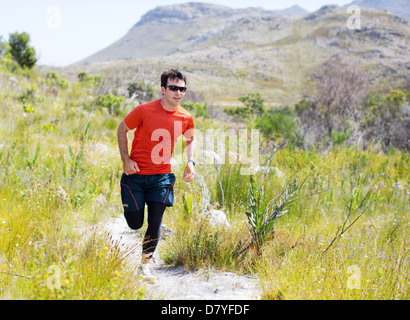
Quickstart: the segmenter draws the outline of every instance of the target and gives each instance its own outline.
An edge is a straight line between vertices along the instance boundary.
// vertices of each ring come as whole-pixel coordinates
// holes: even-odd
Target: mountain
[[[295,5],[286,9],[280,10],[280,12],[287,15],[298,16],[302,17],[308,15],[309,13],[309,12],[297,5]]]
[[[296,6],[283,11],[267,11],[260,8],[234,9],[223,6],[205,3],[190,3],[158,7],[143,15],[139,22],[134,25],[126,35],[108,47],[85,59],[79,63],[97,62],[104,61],[165,56],[178,51],[190,51],[206,45],[221,33],[229,29],[240,21],[262,19],[269,21],[273,21],[278,24],[289,20],[288,16],[302,16],[309,13]]]
[[[131,81],[142,80],[158,85],[159,74],[168,67],[178,67],[188,74],[188,96],[193,99],[202,96],[209,102],[223,106],[240,105],[237,97],[259,92],[270,105],[293,104],[311,93],[311,84],[318,67],[333,56],[355,62],[368,73],[372,87],[382,90],[409,85],[410,28],[409,21],[384,11],[363,7],[361,11],[361,28],[352,30],[347,27],[348,14],[346,8],[330,5],[302,17],[259,8],[233,9],[224,6],[202,3],[187,3],[177,5],[158,7],[148,12],[117,42],[71,67],[72,74],[81,71],[101,74],[106,78],[115,78],[119,92],[125,95],[127,86]]]
[[[351,3],[345,6],[356,5],[360,7],[374,8],[380,10],[386,10],[392,13],[405,18],[410,19],[410,0],[393,0],[395,1],[387,0],[356,0]]]

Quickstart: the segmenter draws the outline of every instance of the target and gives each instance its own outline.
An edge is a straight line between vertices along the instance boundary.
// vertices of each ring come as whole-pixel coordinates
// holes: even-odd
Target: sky
[[[191,0],[55,0],[0,0],[0,35],[3,41],[8,41],[10,33],[26,31],[30,36],[31,40],[30,44],[34,47],[39,58],[38,64],[59,67],[63,67],[79,61],[110,45],[126,34],[140,19],[142,15],[159,6],[190,2],[207,2],[227,6],[233,8],[261,7],[267,10],[279,10],[298,5],[308,11],[312,12],[327,4],[335,4],[341,6],[352,2],[352,0],[293,0],[289,1],[267,0],[203,0],[199,1]]]

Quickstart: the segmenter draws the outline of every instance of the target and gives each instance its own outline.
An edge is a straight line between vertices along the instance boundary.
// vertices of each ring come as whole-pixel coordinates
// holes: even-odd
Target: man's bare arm
[[[186,141],[186,150],[187,160],[194,160],[195,155],[196,147],[195,139],[193,137],[190,141]],[[194,166],[192,162],[188,162],[184,171],[184,175],[183,177],[185,182],[189,182],[193,181],[195,175],[195,171]]]
[[[130,175],[130,174],[134,174],[140,171],[136,162],[132,160],[129,156],[128,147],[128,139],[127,134],[130,130],[126,125],[124,121],[123,121],[118,125],[117,136],[118,144],[121,157],[123,163],[123,167],[125,174]]]

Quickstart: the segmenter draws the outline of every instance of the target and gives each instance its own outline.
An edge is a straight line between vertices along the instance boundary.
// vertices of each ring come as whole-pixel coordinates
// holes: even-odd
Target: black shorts
[[[125,212],[134,212],[144,209],[145,203],[152,202],[158,202],[166,204],[169,207],[174,205],[174,191],[173,187],[176,179],[174,173],[167,174],[145,175],[127,175],[123,173],[120,184],[121,186],[121,196],[124,209]]]

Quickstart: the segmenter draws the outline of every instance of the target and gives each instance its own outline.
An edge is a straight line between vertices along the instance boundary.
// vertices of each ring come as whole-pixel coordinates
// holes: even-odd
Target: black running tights
[[[161,232],[161,225],[164,212],[166,208],[166,204],[158,202],[147,202],[148,208],[148,227],[145,234],[143,244],[143,253],[148,255],[154,252],[158,244]],[[124,212],[125,217],[128,225],[131,229],[136,230],[141,228],[143,224],[144,220],[144,209],[138,211],[132,212]]]

